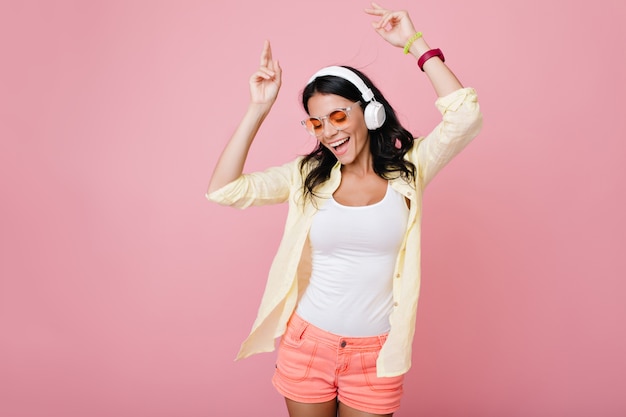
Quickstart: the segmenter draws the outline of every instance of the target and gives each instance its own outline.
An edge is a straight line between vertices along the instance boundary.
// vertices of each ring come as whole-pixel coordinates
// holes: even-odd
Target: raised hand
[[[249,80],[251,102],[255,104],[265,104],[272,105],[276,99],[281,85],[282,75],[282,70],[277,60],[273,60],[270,43],[266,39],[260,59],[260,67],[251,76]]]
[[[379,17],[378,21],[372,22],[372,26],[380,36],[392,45],[398,47],[403,48],[410,37],[414,35],[416,31],[407,11],[393,11],[385,9],[372,1],[371,7],[364,10],[366,14]]]
[[[219,158],[210,181],[207,193],[210,193],[238,178],[242,173],[249,149],[264,119],[268,115],[280,89],[282,72],[278,61],[273,59],[269,41],[265,41],[259,67],[250,77],[249,81],[250,93],[250,102],[243,118],[228,142]]]

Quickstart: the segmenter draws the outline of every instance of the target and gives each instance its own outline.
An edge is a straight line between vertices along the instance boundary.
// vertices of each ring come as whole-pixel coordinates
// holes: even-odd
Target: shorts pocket
[[[378,357],[379,351],[367,351],[361,352],[361,359],[362,369],[367,385],[372,391],[383,392],[398,392],[402,393],[403,387],[404,375],[392,377],[378,377],[376,374],[376,362]]]
[[[293,332],[287,332],[283,337],[280,342],[277,354],[276,371],[281,377],[293,382],[300,382],[304,380],[308,377],[317,353],[318,346],[317,342],[301,337],[294,337]]]

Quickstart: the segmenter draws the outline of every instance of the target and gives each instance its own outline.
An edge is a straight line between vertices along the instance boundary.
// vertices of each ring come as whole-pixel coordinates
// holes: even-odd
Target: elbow
[[[246,208],[252,204],[253,200],[249,198],[246,198],[247,192],[244,184],[239,181],[233,181],[233,182],[217,187],[211,187],[210,185],[205,194],[206,199],[211,202],[224,206],[239,208],[241,209]]]
[[[218,203],[219,203],[219,200],[215,197],[215,193],[214,190],[208,189],[206,193],[205,194],[206,199],[211,202]]]
[[[469,130],[470,135],[474,137],[478,135],[482,129],[483,123],[483,117],[482,113],[478,107],[475,113],[474,113],[468,130]]]
[[[477,136],[480,132],[482,128],[483,124],[483,115],[475,92],[472,89],[471,99],[466,102],[464,106],[464,111],[462,111],[463,115],[465,131],[465,135],[473,138]]]
[[[227,183],[219,183],[213,176],[209,182],[206,192],[207,196],[224,187]]]

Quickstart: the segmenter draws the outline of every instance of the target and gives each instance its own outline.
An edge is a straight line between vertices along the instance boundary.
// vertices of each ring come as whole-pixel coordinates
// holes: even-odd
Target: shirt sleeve
[[[297,159],[284,165],[270,168],[263,171],[244,174],[230,183],[210,193],[205,194],[208,200],[222,205],[230,206],[242,209],[252,206],[264,205],[282,203],[288,200],[291,191],[294,187],[297,177],[300,176],[299,167],[299,159]]]
[[[428,184],[442,168],[458,154],[471,140],[477,136],[482,126],[482,118],[476,92],[473,88],[462,88],[438,99],[435,103],[436,107],[442,114],[442,120],[431,133],[424,138],[417,140],[416,144],[410,152],[409,159],[417,162],[418,170],[424,186]]]

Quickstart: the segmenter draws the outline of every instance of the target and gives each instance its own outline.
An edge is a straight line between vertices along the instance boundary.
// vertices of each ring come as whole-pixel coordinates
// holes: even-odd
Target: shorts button
[[[340,345],[343,349],[346,345],[347,343],[344,339],[340,344]]]

